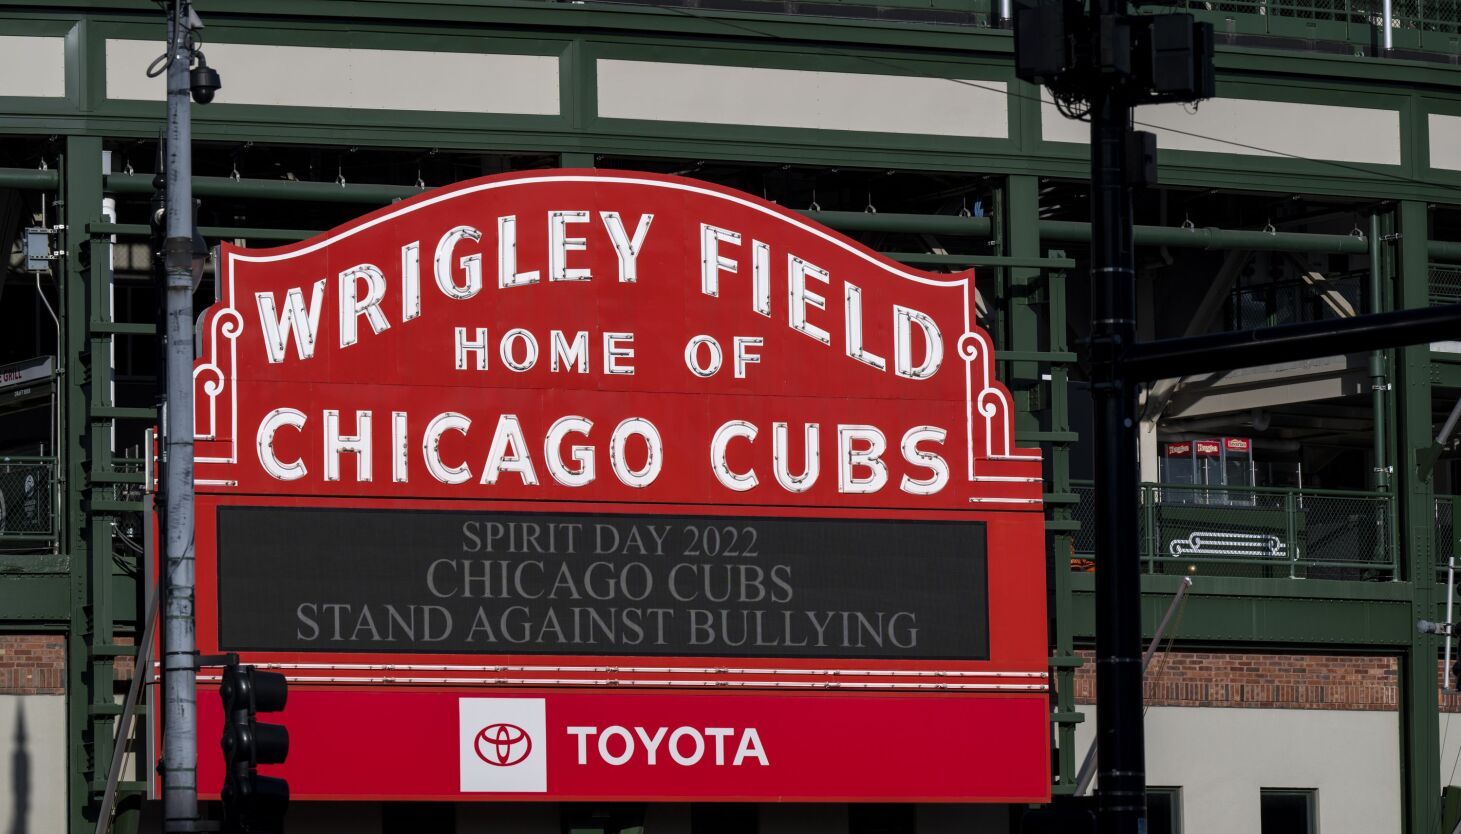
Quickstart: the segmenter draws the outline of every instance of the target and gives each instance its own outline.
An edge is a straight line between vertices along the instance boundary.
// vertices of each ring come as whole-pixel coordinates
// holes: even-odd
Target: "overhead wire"
[[[1372,178],[1378,176],[1407,183],[1452,191],[1461,191],[1461,187],[1428,181],[1399,172],[1379,172],[1361,165],[1334,160],[1318,158],[1173,127],[1146,122],[1133,118],[1133,125],[1213,142],[1258,153],[1327,166]],[[797,39],[789,38],[739,22],[711,16],[703,12],[673,5],[655,6],[690,18],[784,43],[799,43]],[[1007,85],[999,86],[970,79],[962,79],[944,75],[919,76],[936,79],[993,93],[1060,107],[1059,103],[1047,100],[1041,95],[1030,95],[1010,90]],[[908,67],[897,62],[866,55],[850,55],[845,57],[868,64],[895,69],[901,74],[906,73]],[[614,0],[594,0],[605,5],[622,5],[642,8],[641,4]]]

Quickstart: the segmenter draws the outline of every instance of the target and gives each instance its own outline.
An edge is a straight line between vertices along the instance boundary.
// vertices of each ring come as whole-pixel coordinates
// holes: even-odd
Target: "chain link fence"
[[[1429,264],[1429,300],[1432,305],[1441,305],[1461,303],[1461,265]]]
[[[1457,553],[1456,540],[1457,531],[1455,526],[1456,510],[1456,503],[1461,500],[1461,496],[1439,495],[1435,497],[1435,546],[1438,582],[1446,583],[1449,560],[1454,556],[1461,555]]]
[[[1141,488],[1138,532],[1144,571],[1165,574],[1195,574],[1268,578],[1314,578],[1360,580],[1386,580],[1395,578],[1397,549],[1392,496],[1376,493],[1267,488],[1229,488],[1145,484]],[[1094,488],[1089,484],[1077,484],[1073,488],[1079,500],[1072,514],[1082,527],[1074,536],[1075,569],[1086,569],[1094,565]]]
[[[53,538],[56,532],[55,494],[54,485],[55,461],[51,458],[29,457],[0,457],[0,541],[12,540],[23,541],[47,540]]]

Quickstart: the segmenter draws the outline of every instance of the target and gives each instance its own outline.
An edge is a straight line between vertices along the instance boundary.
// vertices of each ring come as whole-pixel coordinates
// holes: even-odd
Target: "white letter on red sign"
[[[598,733],[597,727],[575,726],[570,726],[565,729],[571,735],[577,736],[577,763],[581,765],[587,764],[587,737]]]
[[[347,347],[358,342],[358,320],[361,315],[366,316],[374,333],[378,334],[391,326],[380,308],[386,289],[385,277],[378,267],[368,263],[358,265],[339,273],[340,347]],[[362,279],[366,284],[366,293],[362,299],[359,295],[358,283]]]
[[[888,476],[886,464],[880,459],[886,448],[885,435],[875,427],[863,425],[838,425],[839,472],[839,493],[876,493],[886,484]],[[854,474],[857,467],[867,468],[870,474],[860,477]],[[860,443],[867,444],[865,449],[855,448]]]
[[[895,371],[900,376],[915,379],[929,378],[939,369],[942,360],[943,348],[941,332],[931,317],[917,310],[895,305]],[[916,366],[912,363],[911,328],[916,323],[923,332],[926,347],[923,361]]]
[[[716,765],[725,765],[725,738],[735,732],[733,728],[726,727],[720,728],[711,727],[705,729],[705,735],[714,738],[714,761]]]
[[[322,307],[326,278],[314,283],[309,308],[304,306],[302,289],[292,288],[286,292],[285,309],[281,315],[277,313],[273,292],[258,292],[256,296],[269,363],[280,363],[284,361],[288,341],[291,331],[300,359],[312,358]]]
[[[770,279],[771,267],[770,248],[769,244],[753,240],[752,247],[753,278],[752,282],[753,296],[753,311],[770,318],[771,312],[771,294]]]
[[[733,338],[734,352],[734,375],[736,379],[746,378],[746,365],[751,364],[759,364],[761,360],[761,354],[750,352],[749,348],[764,346],[764,337],[751,337],[737,336]]]
[[[740,766],[745,758],[755,758],[762,766],[770,766],[768,761],[757,730],[753,728],[747,728],[742,735],[732,765]]]
[[[646,750],[648,765],[655,765],[657,761],[657,750],[667,732],[668,727],[659,727],[653,736],[649,736],[643,727],[636,726],[634,730]]]
[[[357,461],[357,482],[368,482],[372,480],[372,438],[371,433],[372,411],[356,411],[356,434],[348,436],[340,435],[340,416],[337,410],[324,410],[324,464],[326,481],[340,481],[340,455],[346,452],[355,453]]]
[[[570,457],[580,465],[576,472],[567,467],[561,458],[561,447],[564,437],[570,433],[578,433],[587,436],[593,425],[590,420],[577,416],[567,416],[554,422],[547,433],[544,452],[547,468],[555,481],[565,486],[576,487],[586,486],[595,479],[595,460],[593,447],[582,445],[571,446]]]
[[[845,313],[845,347],[846,355],[881,371],[886,369],[886,361],[883,357],[866,350],[863,341],[863,314],[861,289],[848,281],[844,287]]]
[[[648,213],[641,215],[635,232],[631,240],[627,235],[622,221],[618,212],[600,212],[602,220],[613,244],[619,264],[619,282],[630,283],[637,281],[637,258],[654,216]]]
[[[297,430],[302,430],[306,422],[306,417],[302,412],[291,408],[278,408],[267,413],[261,422],[256,437],[256,441],[259,459],[262,466],[271,477],[283,481],[296,480],[305,476],[308,471],[301,458],[287,463],[279,460],[274,452],[273,445],[274,435],[281,426],[289,426]]]
[[[902,438],[901,449],[904,458],[911,464],[928,468],[932,473],[931,477],[924,479],[915,479],[906,474],[902,477],[900,488],[905,492],[918,495],[931,495],[940,491],[947,484],[949,477],[949,468],[943,457],[935,453],[919,449],[918,444],[925,441],[941,444],[945,443],[947,432],[942,428],[924,425],[911,428]]]
[[[628,486],[639,488],[647,487],[655,481],[663,465],[663,447],[659,432],[653,424],[642,418],[628,418],[617,425],[611,437],[610,448],[611,467],[620,481]],[[638,470],[631,469],[627,460],[626,450],[628,439],[634,435],[643,438],[647,451],[645,465]]]
[[[563,331],[555,329],[550,332],[551,352],[551,370],[558,373],[560,366],[566,370],[575,370],[579,373],[588,373],[588,332],[581,330],[576,332],[571,345],[567,340]]]
[[[514,472],[519,474],[524,485],[533,486],[539,484],[530,457],[526,452],[527,445],[518,416],[511,414],[502,414],[499,419],[480,481],[483,484],[495,484],[501,472]]]
[[[788,423],[776,421],[773,425],[773,471],[777,481],[786,490],[793,493],[802,493],[810,489],[818,479],[820,465],[819,442],[819,423],[804,423],[804,467],[801,475],[791,475],[789,463],[789,440]]]
[[[467,370],[467,354],[476,353],[476,369],[480,371],[488,369],[488,355],[487,350],[488,332],[487,328],[480,327],[476,328],[476,340],[467,339],[466,327],[454,327],[455,365],[457,370]]]
[[[809,263],[794,255],[789,255],[788,280],[789,309],[788,314],[789,325],[792,329],[807,335],[824,344],[830,345],[830,335],[826,330],[809,322],[807,318],[807,306],[825,310],[825,297],[806,288],[806,280],[809,276],[825,284],[830,283],[830,276],[828,272]]]
[[[571,223],[587,223],[591,215],[586,211],[549,211],[549,281],[591,281],[591,270],[587,268],[571,268],[567,266],[567,253],[571,251],[584,251],[586,247],[586,238],[567,238],[566,224]]]
[[[712,336],[702,334],[694,337],[687,343],[684,353],[684,359],[689,370],[698,377],[707,378],[718,372],[722,363],[722,351],[717,341]],[[703,367],[699,361],[699,349],[703,346],[709,348],[708,361]]]
[[[420,275],[420,244],[418,240],[403,246],[401,250],[402,276],[402,321],[409,321],[421,316]]]
[[[718,481],[727,488],[736,491],[747,491],[758,485],[758,478],[753,469],[744,474],[731,471],[727,458],[727,448],[730,441],[739,437],[753,442],[759,431],[754,425],[744,421],[732,420],[719,427],[713,436],[710,451],[712,469]]]
[[[499,287],[504,288],[534,284],[539,281],[539,271],[517,272],[516,215],[498,217],[499,249]]]
[[[634,334],[625,332],[606,332],[602,334],[603,344],[603,365],[604,373],[612,375],[633,375],[635,371],[634,366],[621,360],[632,360],[635,356],[635,351],[632,345],[634,338]]]
[[[535,337],[527,330],[520,328],[514,328],[504,335],[500,345],[500,356],[505,366],[515,372],[524,372],[530,369],[535,365],[538,355],[538,344]],[[515,359],[514,352],[514,342],[521,342],[524,347],[524,357],[520,362]]]
[[[695,728],[682,726],[678,728],[671,734],[668,744],[670,753],[675,762],[683,766],[689,766],[698,763],[703,756],[705,747],[704,739]],[[690,738],[694,741],[693,753],[689,755],[683,755],[680,751],[679,739],[686,737]]]
[[[628,730],[621,726],[608,726],[598,737],[598,748],[599,754],[603,761],[612,766],[620,766],[628,762],[634,751],[634,746],[632,738]],[[616,737],[622,738],[623,748],[621,754],[615,755],[609,752],[609,740]]]
[[[392,411],[392,480],[396,483],[408,483],[408,451],[409,447],[406,412]]]
[[[738,272],[738,265],[736,261],[719,254],[719,243],[740,245],[742,237],[738,233],[702,223],[701,227],[702,293],[714,297],[719,297],[719,271],[734,273]]]
[[[470,467],[464,463],[458,466],[448,466],[442,462],[440,455],[441,436],[447,431],[456,431],[465,435],[471,424],[471,420],[464,415],[454,412],[445,412],[434,417],[428,424],[423,435],[423,454],[428,471],[440,482],[450,484],[461,484],[471,479]]]
[[[480,243],[481,232],[474,227],[463,225],[455,227],[447,232],[441,237],[435,250],[434,271],[437,284],[441,291],[449,297],[460,300],[473,298],[482,288],[481,257],[479,252],[460,258],[460,265],[465,275],[465,283],[459,286],[453,280],[451,260],[456,244],[465,238]]]

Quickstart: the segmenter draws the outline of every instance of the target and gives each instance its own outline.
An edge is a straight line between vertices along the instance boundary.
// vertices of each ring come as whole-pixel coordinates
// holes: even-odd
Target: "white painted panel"
[[[0,695],[0,832],[57,832],[67,830],[67,787],[68,783],[65,697],[60,695]]]
[[[1428,118],[1430,168],[1453,170],[1461,170],[1461,117],[1431,113]]]
[[[1294,157],[1360,163],[1399,165],[1401,161],[1400,115],[1398,110],[1222,98],[1202,102],[1194,113],[1180,104],[1149,105],[1136,109],[1137,128],[1157,133],[1158,147],[1163,149],[1275,157]],[[1042,138],[1048,142],[1089,142],[1089,124],[1062,117],[1046,95],[1041,108]]]
[[[224,43],[208,43],[205,50],[210,65],[220,70],[223,82],[216,103],[419,111],[553,115],[559,114],[559,69],[557,56],[545,56],[312,47]],[[110,99],[163,101],[163,78],[146,79],[145,68],[162,50],[161,44],[149,41],[109,39],[106,43],[107,91]]]
[[[1399,715],[1394,711],[1358,711],[1239,708],[1151,707],[1146,712],[1145,731],[1148,785],[1182,787],[1183,834],[1251,834],[1260,830],[1260,788],[1317,788],[1319,829],[1325,834],[1401,834]],[[1081,706],[1087,721],[1077,725],[1077,758],[1084,755],[1094,734],[1094,707]]]
[[[0,96],[35,97],[65,97],[65,54],[63,37],[25,36],[0,36]]]
[[[598,60],[598,115],[608,118],[953,136],[1004,138],[1009,134],[1005,83],[988,81],[960,82],[937,78],[617,60]]]

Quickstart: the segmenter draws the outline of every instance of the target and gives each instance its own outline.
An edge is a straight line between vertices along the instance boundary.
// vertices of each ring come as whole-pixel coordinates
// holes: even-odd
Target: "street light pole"
[[[1122,353],[1135,342],[1136,292],[1131,191],[1126,172],[1133,108],[1113,84],[1096,90],[1091,100],[1091,282],[1092,302],[1091,365],[1093,377],[1096,517],[1106,522],[1096,526],[1096,611],[1098,805],[1101,834],[1139,834],[1145,830],[1145,786],[1138,533],[1137,395],[1135,383],[1123,377],[1119,363]],[[1111,20],[1124,11],[1124,3],[1096,0],[1092,12]],[[1106,38],[1113,28],[1096,23],[1097,38]]]
[[[192,393],[193,340],[193,202],[191,182],[190,71],[193,56],[189,0],[173,0],[168,19],[166,162],[165,177],[166,236],[163,248],[165,304],[166,442],[165,522],[166,526],[163,671],[164,731],[161,769],[165,833],[198,830],[196,694],[196,655],[194,609],[194,527]]]

